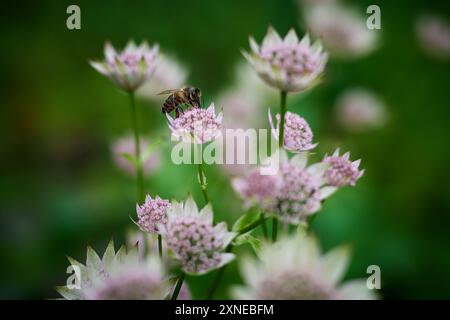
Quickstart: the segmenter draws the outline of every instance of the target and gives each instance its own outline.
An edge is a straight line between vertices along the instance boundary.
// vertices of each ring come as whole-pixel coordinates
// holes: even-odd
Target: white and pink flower
[[[132,249],[127,251],[123,245],[118,251],[115,251],[113,241],[111,241],[106,249],[102,258],[89,246],[87,250],[87,257],[85,265],[69,257],[69,262],[73,268],[78,268],[80,276],[76,287],[62,286],[56,288],[64,299],[71,300],[163,300],[170,291],[168,278],[159,259],[153,255],[149,255],[144,259],[140,259],[137,246]]]
[[[162,199],[157,195],[153,200],[150,195],[146,195],[145,201],[142,205],[136,204],[136,209],[138,220],[138,224],[140,228],[144,231],[151,233],[159,233],[158,225],[165,225],[167,222],[167,210],[171,207],[170,201]]]
[[[291,29],[283,40],[271,26],[260,47],[251,36],[250,41],[251,52],[242,51],[244,56],[254,68],[260,77],[269,85],[284,91],[290,92],[303,91],[314,85],[324,70],[327,60],[327,54],[323,52],[320,42],[311,45],[309,35],[304,36],[300,42],[295,31]]]
[[[340,283],[349,264],[349,249],[344,246],[333,249],[325,254],[321,254],[319,245],[314,237],[308,235],[303,230],[293,236],[283,238],[274,244],[265,243],[258,254],[259,260],[248,257],[243,259],[239,266],[245,285],[233,288],[232,295],[235,299],[252,300],[311,300],[315,299],[326,300],[349,300],[354,299],[363,300],[376,298],[372,290],[368,289],[365,279],[358,279]]]
[[[134,163],[130,159],[135,157],[135,143],[134,139],[130,136],[125,136],[127,137],[120,138],[115,141],[112,146],[113,159],[117,166],[125,172],[131,175],[136,175],[136,167]],[[144,174],[148,175],[152,173],[160,166],[161,160],[161,155],[158,149],[151,148],[148,140],[143,138],[141,140],[141,158],[143,169]]]
[[[214,140],[222,135],[222,127],[223,117],[222,112],[216,115],[214,103],[212,103],[207,109],[191,107],[185,111],[177,118],[172,118],[168,113],[167,115],[169,126],[172,132],[172,140],[180,140],[190,143],[201,144],[209,142]]]
[[[331,3],[305,5],[304,11],[304,19],[307,27],[315,37],[320,37],[325,48],[334,56],[341,58],[357,58],[367,55],[376,49],[379,37],[378,32],[368,29],[366,25],[366,18],[357,11],[342,4],[329,2]]]
[[[310,150],[316,147],[318,143],[312,144],[313,137],[313,133],[309,125],[304,118],[294,113],[286,112],[285,115],[283,146],[285,149],[294,152],[302,152]],[[274,125],[271,113],[269,109],[268,116],[269,114],[269,122],[272,130],[272,134],[278,142],[279,136],[280,122],[281,118],[280,114],[276,114],[276,125]]]
[[[327,184],[331,186],[337,187],[341,187],[349,185],[354,186],[359,178],[364,174],[364,170],[358,170],[361,161],[360,159],[355,161],[350,161],[350,153],[348,152],[340,156],[339,153],[339,148],[335,150],[332,156],[325,155],[323,162],[329,165],[324,174]]]
[[[159,45],[157,44],[150,48],[146,41],[138,46],[132,41],[130,41],[122,52],[117,52],[109,42],[106,42],[104,50],[105,60],[101,62],[93,61],[90,62],[91,66],[104,75],[125,91],[131,92],[137,89],[151,77],[156,67],[159,50]]]
[[[168,220],[166,224],[159,226],[161,233],[165,238],[167,245],[180,263],[184,272],[199,275],[221,267],[234,259],[234,254],[223,252],[235,236],[235,233],[227,231],[226,223],[223,222],[213,227],[213,213],[210,203],[199,211],[195,202],[190,195],[184,203],[173,202],[167,213]]]

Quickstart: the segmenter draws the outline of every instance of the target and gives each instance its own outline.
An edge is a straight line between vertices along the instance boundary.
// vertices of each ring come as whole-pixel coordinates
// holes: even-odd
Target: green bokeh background
[[[35,1],[1,5],[0,29],[2,44],[0,52],[1,107],[0,252],[0,298],[45,298],[58,296],[52,287],[65,283],[66,253],[83,261],[87,243],[102,252],[111,237],[123,243],[126,230],[133,227],[128,216],[133,214],[135,188],[134,181],[119,171],[111,161],[110,146],[112,139],[129,131],[128,98],[88,65],[88,59],[101,57],[104,40],[108,39],[122,47],[128,39],[158,41],[164,50],[173,54],[191,69],[189,82],[201,88],[211,99],[230,84],[236,63],[244,61],[239,50],[248,47],[247,38],[250,33],[261,39],[270,23],[283,34],[292,26],[303,33],[298,9],[293,1],[252,0],[248,1],[91,1]],[[423,55],[414,35],[414,21],[421,13],[436,12],[449,19],[449,3],[444,1],[380,1],[352,1],[363,9],[374,2],[382,8],[381,48],[366,58],[345,62],[331,60],[323,83],[308,94],[289,99],[289,109],[299,112],[308,119],[320,144],[315,160],[338,146],[352,152],[354,158],[362,158],[366,173],[355,188],[344,189],[328,200],[312,226],[325,249],[344,243],[352,244],[353,256],[348,278],[366,276],[367,265],[380,265],[382,273],[382,295],[386,298],[450,298],[450,268],[449,115],[449,62],[436,62]],[[355,85],[367,87],[379,94],[388,106],[390,120],[383,129],[355,135],[336,134],[330,123],[335,99],[344,89]],[[195,166],[176,166],[170,162],[170,143],[163,146],[164,162],[162,168],[146,181],[146,189],[152,194],[182,199],[191,191],[199,203],[202,199],[197,183]],[[207,167],[208,187],[218,220],[225,219],[230,225],[240,213],[240,202],[229,186],[229,181],[217,168]],[[169,140],[169,132],[158,108],[140,100],[143,111],[145,132],[151,136],[162,135]],[[69,4],[79,4],[82,14],[82,30],[72,31],[66,29],[66,9]],[[195,296],[202,298],[215,273],[199,279],[188,279]],[[233,263],[227,270],[224,283],[238,283],[237,263]],[[221,286],[216,297],[227,298],[226,288]]]

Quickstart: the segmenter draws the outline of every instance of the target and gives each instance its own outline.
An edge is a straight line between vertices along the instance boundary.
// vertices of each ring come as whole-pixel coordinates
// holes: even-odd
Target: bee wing
[[[166,95],[174,93],[180,90],[178,89],[172,89],[168,90],[165,90],[157,94],[160,95]]]

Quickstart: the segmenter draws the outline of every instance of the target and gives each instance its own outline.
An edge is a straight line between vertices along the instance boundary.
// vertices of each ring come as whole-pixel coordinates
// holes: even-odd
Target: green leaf
[[[132,154],[128,153],[122,153],[121,155],[127,160],[133,164],[134,165],[138,164],[136,162],[136,161],[135,157]]]
[[[234,224],[232,228],[232,231],[240,233],[244,232],[253,225],[255,225],[260,221],[261,217],[261,212],[252,210],[241,216]]]
[[[257,255],[259,255],[261,248],[261,241],[249,233],[245,233],[237,237],[233,240],[233,244],[234,246],[238,246],[246,244],[249,244],[253,249]]]

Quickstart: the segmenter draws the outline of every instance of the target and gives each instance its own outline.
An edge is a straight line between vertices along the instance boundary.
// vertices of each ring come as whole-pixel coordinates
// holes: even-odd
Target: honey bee
[[[163,105],[162,110],[163,114],[169,113],[175,110],[177,119],[183,111],[181,107],[182,104],[187,104],[193,107],[197,108],[201,107],[200,99],[201,95],[201,92],[199,88],[187,86],[188,87],[183,87],[179,89],[171,90],[166,90],[158,94],[161,95],[169,94]]]

